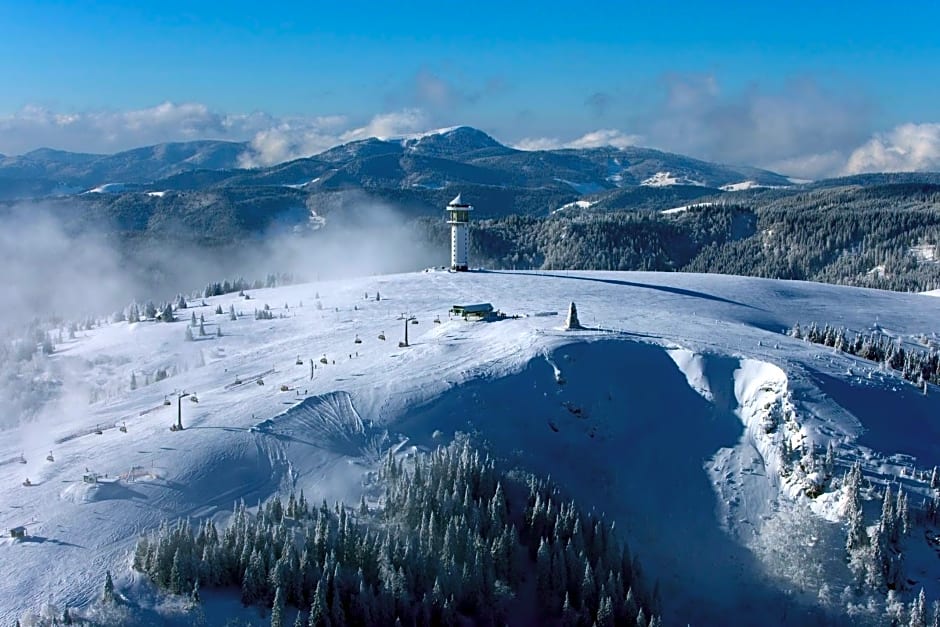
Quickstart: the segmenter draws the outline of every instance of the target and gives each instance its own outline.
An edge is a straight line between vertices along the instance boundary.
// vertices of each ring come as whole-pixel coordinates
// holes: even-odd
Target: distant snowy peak
[[[425,138],[437,135],[445,135],[463,127],[459,126],[451,126],[453,127],[448,127],[436,129],[387,138],[383,139],[396,139],[400,140],[401,144],[406,147],[412,146],[418,143]]]
[[[408,152],[438,157],[462,157],[482,151],[494,151],[498,153],[508,153],[514,151],[506,147],[484,132],[468,126],[455,126],[403,137],[400,140],[401,146]]]
[[[660,171],[640,182],[640,186],[661,187],[677,185],[706,186],[704,182],[692,179],[682,175],[677,175],[670,172],[666,172]]]

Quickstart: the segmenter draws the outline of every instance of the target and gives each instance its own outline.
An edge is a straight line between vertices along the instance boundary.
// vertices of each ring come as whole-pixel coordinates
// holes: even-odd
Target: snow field
[[[867,473],[928,466],[940,458],[940,443],[920,441],[915,425],[891,438],[863,438],[888,433],[893,414],[917,407],[922,421],[937,408],[937,394],[918,396],[909,384],[849,357],[781,335],[795,321],[829,322],[860,330],[877,323],[906,338],[929,330],[940,311],[937,299],[842,287],[735,277],[644,273],[466,273],[428,272],[251,290],[249,301],[232,294],[189,302],[206,320],[207,338],[184,341],[189,309],[177,323],[118,323],[97,328],[61,345],[51,357],[68,376],[64,395],[36,422],[3,433],[0,461],[23,455],[28,463],[0,464],[0,529],[26,523],[32,540],[0,543],[0,560],[12,567],[0,583],[0,620],[9,622],[48,601],[80,607],[96,600],[105,568],[116,572],[119,589],[138,590],[127,570],[127,556],[139,531],[180,516],[225,518],[238,498],[252,506],[280,491],[303,489],[309,500],[358,502],[367,472],[388,445],[433,446],[460,431],[475,432],[501,455],[553,478],[578,500],[611,516],[661,587],[670,619],[712,624],[733,612],[742,617],[784,616],[795,625],[815,613],[808,600],[787,595],[778,584],[773,553],[760,545],[772,529],[784,534],[813,511],[835,517],[835,496],[805,497],[805,483],[781,480],[775,451],[781,440],[839,443],[840,467],[863,458]],[[450,305],[486,302],[520,319],[474,323],[447,317]],[[565,307],[574,299],[586,331],[559,330]],[[168,431],[177,413],[175,391],[196,392],[199,402],[182,399],[184,433]],[[409,326],[410,348],[397,347],[405,328],[400,313],[415,315],[420,324]],[[276,318],[256,321],[253,312],[268,303]],[[166,367],[169,378],[145,384],[145,375]],[[867,412],[849,401],[855,394],[869,395]],[[98,485],[83,484],[85,468],[102,476]],[[229,321],[229,305],[245,315]],[[129,390],[131,372],[137,373],[138,389]],[[91,389],[100,400],[88,404]]]

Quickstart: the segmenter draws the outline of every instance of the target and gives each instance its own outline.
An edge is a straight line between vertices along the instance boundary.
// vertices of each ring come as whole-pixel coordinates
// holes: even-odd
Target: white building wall
[[[459,270],[466,270],[469,266],[469,232],[468,225],[464,223],[451,224],[451,243],[452,247],[451,264],[452,269]]]

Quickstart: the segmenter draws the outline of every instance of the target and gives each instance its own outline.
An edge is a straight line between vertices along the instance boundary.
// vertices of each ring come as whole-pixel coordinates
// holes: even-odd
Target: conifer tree
[[[106,604],[113,604],[115,601],[114,586],[110,571],[106,571],[106,575],[102,597],[102,602]]]
[[[173,556],[169,582],[169,589],[174,594],[181,594],[183,590],[183,586],[181,568],[182,568],[181,561],[180,550],[177,548]]]
[[[926,599],[924,590],[922,587],[917,597],[912,602],[909,617],[908,627],[927,627],[927,618]]]
[[[283,590],[279,585],[276,589],[271,616],[271,627],[284,627],[285,595]]]
[[[846,477],[845,488],[845,513],[848,525],[846,548],[849,552],[851,562],[854,552],[855,556],[869,544],[863,516],[860,493],[862,476],[860,463],[855,463]],[[856,566],[855,571],[858,576],[860,571]]]
[[[201,603],[200,588],[199,578],[197,577],[194,581],[191,593],[190,594],[190,602],[193,606],[197,605]]]
[[[317,584],[309,616],[308,623],[308,627],[331,627],[328,608],[326,601],[326,589],[325,578],[322,577]]]

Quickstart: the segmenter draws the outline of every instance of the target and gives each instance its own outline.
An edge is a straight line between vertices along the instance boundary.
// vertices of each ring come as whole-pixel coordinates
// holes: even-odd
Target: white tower
[[[451,269],[455,271],[467,271],[469,267],[469,212],[474,209],[470,204],[463,204],[460,193],[445,207],[448,214],[447,223],[451,225]]]

